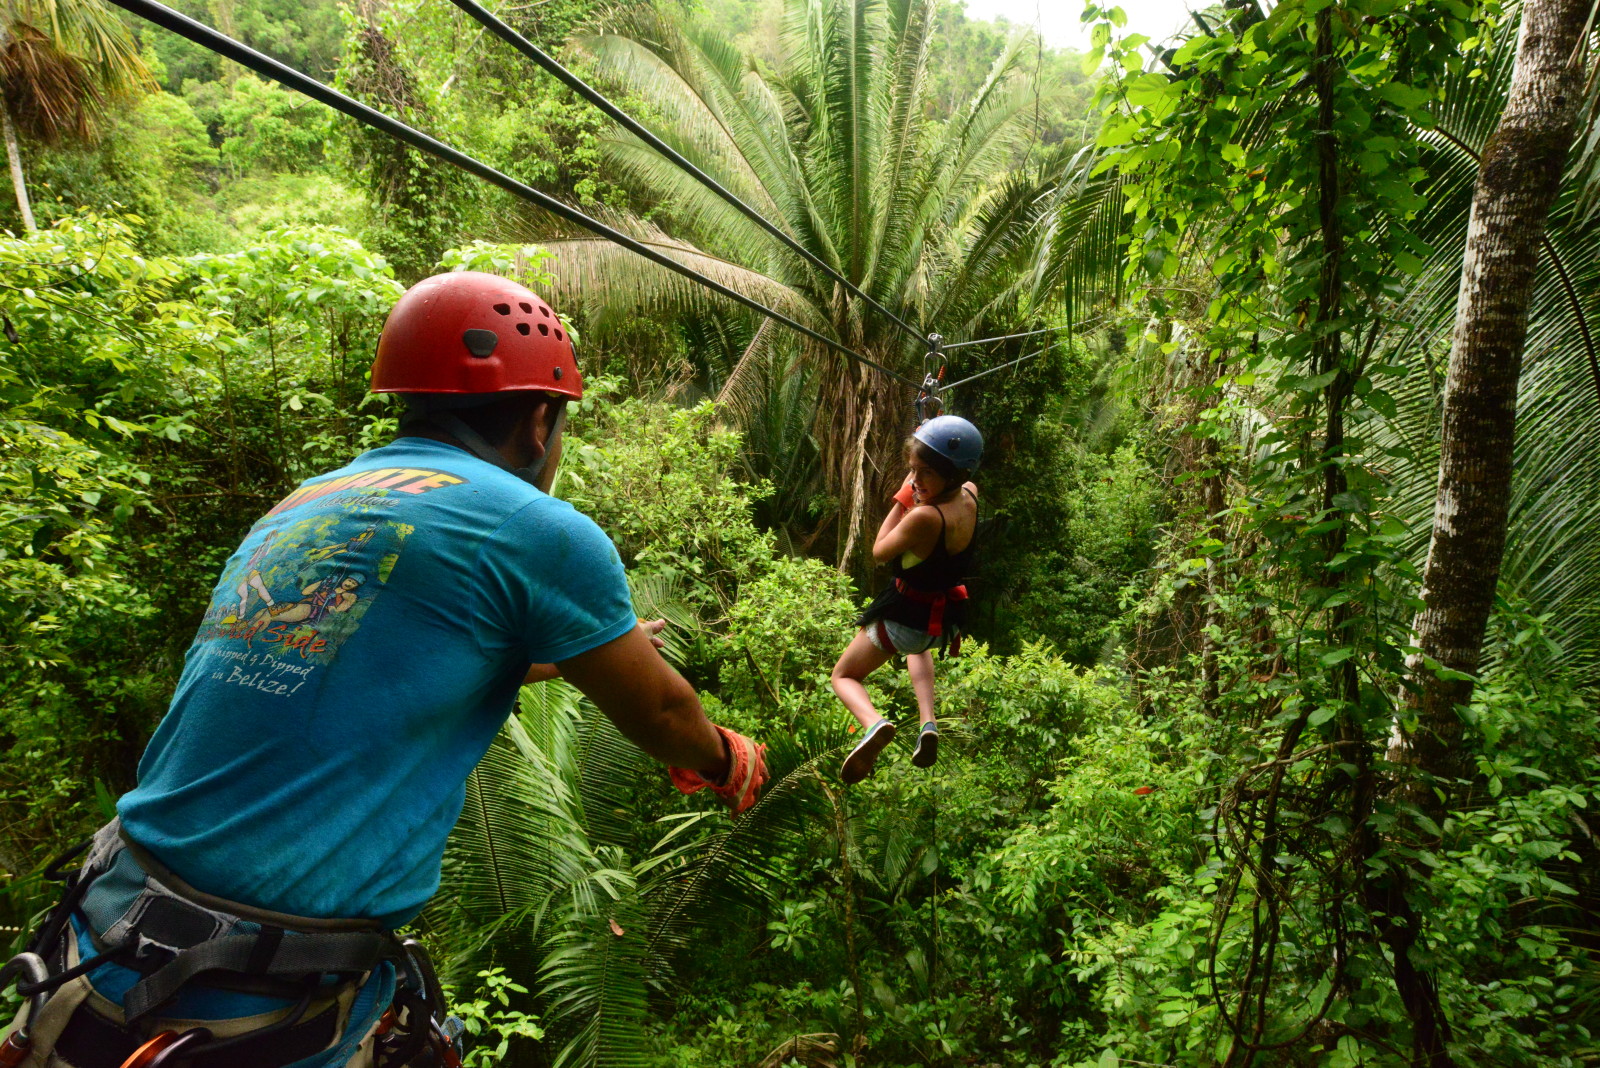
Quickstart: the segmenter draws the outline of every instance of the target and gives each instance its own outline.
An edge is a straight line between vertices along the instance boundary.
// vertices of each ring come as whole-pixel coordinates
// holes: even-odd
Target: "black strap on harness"
[[[189,981],[207,972],[227,972],[250,976],[291,977],[315,973],[365,973],[385,961],[404,961],[403,950],[393,937],[385,933],[363,932],[297,935],[288,939],[281,928],[256,934],[234,935],[206,941],[182,951],[131,988],[122,1002],[128,1024],[132,1024],[167,1002]]]

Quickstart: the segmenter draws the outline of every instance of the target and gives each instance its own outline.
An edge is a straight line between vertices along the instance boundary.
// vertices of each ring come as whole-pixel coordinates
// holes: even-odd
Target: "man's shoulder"
[[[500,542],[509,541],[534,553],[544,555],[559,544],[577,543],[614,554],[614,546],[610,539],[594,520],[568,502],[545,494],[529,485],[527,498],[501,523]]]

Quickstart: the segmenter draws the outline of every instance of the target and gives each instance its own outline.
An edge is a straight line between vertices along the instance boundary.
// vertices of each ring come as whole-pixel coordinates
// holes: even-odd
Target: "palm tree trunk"
[[[1540,243],[1571,145],[1583,80],[1578,58],[1590,0],[1526,0],[1507,106],[1484,150],[1471,210],[1443,408],[1441,457],[1432,539],[1424,575],[1423,608],[1413,621],[1414,643],[1421,651],[1410,667],[1416,685],[1409,702],[1418,722],[1402,756],[1428,775],[1448,780],[1470,772],[1461,747],[1463,724],[1456,709],[1472,697],[1471,678],[1442,679],[1422,663],[1427,659],[1466,676],[1477,671],[1503,554],[1511,490],[1517,391]]]
[[[26,232],[35,232],[37,228],[26,187],[19,144],[8,104],[0,99],[0,130],[3,134],[13,187],[23,225]]]

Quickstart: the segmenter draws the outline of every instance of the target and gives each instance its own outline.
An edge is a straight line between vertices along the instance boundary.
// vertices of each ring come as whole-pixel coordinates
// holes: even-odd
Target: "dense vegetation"
[[[939,669],[946,748],[928,773],[892,749],[874,779],[845,790],[835,772],[854,731],[826,676],[875,580],[860,555],[895,473],[911,400],[893,385],[163,33],[73,0],[100,39],[15,0],[0,9],[0,72],[38,229],[0,200],[0,924],[22,929],[50,894],[41,866],[103,819],[163,711],[218,567],[256,516],[292,486],[394,433],[393,409],[366,392],[366,369],[385,311],[406,284],[438,269],[491,269],[545,292],[572,322],[589,382],[555,491],[600,521],[625,555],[639,612],[668,618],[667,651],[716,719],[771,744],[768,800],[738,824],[672,788],[563,682],[532,686],[472,782],[435,905],[417,924],[444,962],[479,1065],[1576,1065],[1600,1063],[1600,728],[1594,708],[1600,673],[1600,416],[1590,320],[1600,309],[1595,110],[1587,109],[1551,219],[1531,303],[1506,547],[1481,661],[1464,672],[1417,647],[1468,205],[1508,91],[1521,8],[1456,0],[1284,0],[1202,12],[1189,39],[1154,46],[1093,5],[1097,51],[1081,58],[943,4],[913,0],[553,0],[498,9],[900,314],[959,340],[1044,324],[1064,328],[1041,356],[952,395],[986,433],[984,553],[972,641]],[[540,188],[605,217],[897,369],[920,375],[922,351],[437,0],[216,0],[179,6]],[[1411,742],[1431,732],[1426,694],[1441,684],[1469,686],[1448,762]],[[951,353],[950,380],[1032,351],[1020,342]],[[885,670],[870,685],[896,718],[915,714],[908,680]],[[124,33],[122,53],[86,47]]]

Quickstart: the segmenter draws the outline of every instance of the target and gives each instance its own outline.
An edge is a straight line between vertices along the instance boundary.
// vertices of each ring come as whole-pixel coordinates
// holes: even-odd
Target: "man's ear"
[[[541,398],[526,414],[518,426],[517,432],[520,446],[527,454],[527,462],[536,461],[545,455],[550,427],[551,403],[547,398]]]

